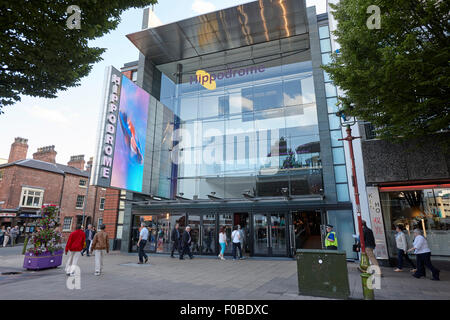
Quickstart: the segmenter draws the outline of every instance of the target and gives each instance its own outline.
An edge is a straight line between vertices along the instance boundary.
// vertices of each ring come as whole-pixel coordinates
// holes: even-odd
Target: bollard
[[[374,290],[367,287],[367,282],[368,280],[371,276],[371,274],[367,273],[362,273],[360,274],[362,281],[362,285],[364,300],[374,300]]]

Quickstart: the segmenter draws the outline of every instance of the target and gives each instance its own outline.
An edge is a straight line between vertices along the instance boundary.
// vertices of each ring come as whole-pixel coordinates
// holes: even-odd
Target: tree
[[[400,137],[417,137],[450,129],[450,74],[449,63],[450,59],[449,20],[450,2],[437,0],[342,0],[336,5],[331,5],[334,16],[338,23],[337,29],[334,33],[341,47],[338,53],[332,53],[332,63],[323,67],[337,86],[344,90],[345,96],[339,98],[340,107],[345,113],[370,122],[375,126],[377,135],[381,138],[394,140]],[[366,9],[371,5],[377,5],[380,9],[381,24],[379,29],[369,29],[367,22],[371,15]]]
[[[80,79],[88,75],[94,63],[100,61],[105,48],[89,47],[88,41],[102,36],[117,27],[120,22],[120,16],[122,12],[130,8],[139,8],[156,3],[156,0],[113,0],[103,1],[81,0],[76,1],[66,0],[24,0],[3,0],[0,5],[0,115],[4,106],[13,104],[20,100],[20,94],[37,97],[55,98],[58,90],[66,90],[70,87],[78,86]],[[67,9],[73,5],[77,5],[81,11],[80,18],[80,29],[73,28],[75,22],[73,18],[77,11]],[[73,23],[68,26],[68,20]]]

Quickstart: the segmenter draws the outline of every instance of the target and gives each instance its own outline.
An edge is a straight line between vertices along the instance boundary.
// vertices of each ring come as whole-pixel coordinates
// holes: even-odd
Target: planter
[[[55,268],[62,264],[63,250],[58,250],[53,253],[47,252],[36,256],[32,253],[26,252],[24,260],[23,268],[30,270],[38,270],[51,268]]]

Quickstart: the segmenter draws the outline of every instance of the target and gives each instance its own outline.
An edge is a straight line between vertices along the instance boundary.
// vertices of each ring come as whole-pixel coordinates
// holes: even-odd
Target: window
[[[77,198],[76,205],[76,209],[83,209],[84,204],[84,200],[85,196],[83,195],[78,195]]]
[[[40,208],[42,205],[43,200],[44,190],[40,189],[27,188],[23,188],[22,191],[21,200],[22,198],[21,205],[23,207],[33,207]]]
[[[329,29],[327,25],[325,26],[323,26],[319,27],[319,38],[321,39],[330,37],[329,36]]]
[[[100,198],[100,205],[99,210],[104,210],[105,200],[105,198]]]
[[[87,183],[87,180],[83,179],[82,178],[79,182],[79,186],[82,187],[86,187]]]
[[[98,231],[100,227],[103,223],[103,219],[101,218],[98,219],[97,229]]]
[[[65,217],[64,220],[63,227],[62,231],[71,231],[72,217]]]
[[[0,182],[3,178],[4,174],[4,170],[0,170]]]
[[[137,71],[132,71],[132,73],[131,77],[133,82],[136,82],[137,80]]]

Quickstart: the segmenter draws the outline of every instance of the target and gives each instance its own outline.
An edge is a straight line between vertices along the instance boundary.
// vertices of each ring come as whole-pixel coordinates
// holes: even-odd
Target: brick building
[[[11,147],[8,163],[0,165],[0,226],[6,226],[19,225],[23,234],[33,231],[36,221],[40,216],[40,210],[43,204],[56,204],[61,208],[59,217],[60,229],[66,239],[77,223],[81,223],[83,218],[83,210],[85,215],[84,226],[90,223],[96,226],[102,223],[107,224],[107,231],[111,239],[116,238],[117,211],[119,207],[119,201],[120,191],[107,189],[89,185],[90,168],[92,164],[92,158],[85,164],[84,155],[72,156],[66,166],[55,162],[57,152],[53,146],[39,148],[33,155],[33,159],[27,159],[28,141],[22,138],[16,138]]]

